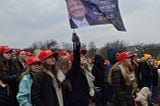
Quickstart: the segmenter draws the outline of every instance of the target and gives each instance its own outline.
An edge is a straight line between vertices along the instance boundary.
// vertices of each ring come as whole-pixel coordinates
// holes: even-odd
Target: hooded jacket
[[[106,96],[107,97],[109,102],[111,102],[113,93],[113,89],[111,85],[107,82],[109,72],[112,67],[117,61],[115,54],[117,53],[117,50],[112,48],[110,49],[109,49],[107,53],[108,59],[110,63],[107,67],[105,71],[105,82]]]

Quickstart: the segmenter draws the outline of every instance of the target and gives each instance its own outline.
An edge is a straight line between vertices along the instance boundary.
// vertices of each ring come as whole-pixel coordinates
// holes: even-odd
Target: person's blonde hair
[[[113,73],[115,70],[120,71],[120,68],[117,66],[120,65],[120,62],[116,62],[118,63],[115,63],[111,69],[109,70],[108,79],[107,78],[108,83],[112,85],[113,81],[112,83],[112,77]]]
[[[131,71],[130,66],[126,63],[127,62],[123,60],[119,62],[118,62],[110,69],[108,77],[108,84],[109,82],[112,86],[113,81],[112,80],[113,72],[116,71],[121,71],[120,67],[119,66],[119,65],[123,65],[121,66],[123,67],[125,72],[125,76],[122,77],[126,80],[125,81],[126,85],[128,85],[132,84],[134,88],[137,88],[136,77],[132,82],[130,79],[130,73],[131,75],[130,69]]]
[[[35,49],[33,52],[33,56],[38,57],[38,53],[41,52],[41,49]]]
[[[69,64],[70,59],[67,57],[62,57],[60,63],[59,69],[66,75],[68,71],[70,68],[70,62]]]

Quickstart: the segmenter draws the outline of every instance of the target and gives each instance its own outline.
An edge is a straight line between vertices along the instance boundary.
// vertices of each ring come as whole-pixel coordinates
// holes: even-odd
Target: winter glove
[[[76,33],[73,33],[72,38],[73,46],[73,50],[75,51],[78,47],[80,50],[80,42],[79,38]]]
[[[76,33],[73,33],[72,37],[72,41],[73,43],[76,42],[80,42],[79,38]]]

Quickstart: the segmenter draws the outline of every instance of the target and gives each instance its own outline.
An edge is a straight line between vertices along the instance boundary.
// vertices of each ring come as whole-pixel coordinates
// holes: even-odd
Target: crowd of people
[[[111,48],[106,51],[108,62],[107,64],[104,58],[98,54],[91,58],[86,57],[87,50],[81,49],[81,43],[79,38],[74,32],[72,38],[73,46],[73,50],[70,54],[65,50],[61,50],[58,54],[53,51],[49,49],[40,50],[35,48],[33,53],[23,50],[16,51],[12,49],[7,46],[1,46],[0,49],[0,105],[3,106],[153,106],[153,104],[158,102],[158,70],[160,70],[160,60],[156,60],[152,58],[151,54],[144,54],[143,58],[138,58],[133,54],[129,53],[125,51],[119,51],[113,48]]]

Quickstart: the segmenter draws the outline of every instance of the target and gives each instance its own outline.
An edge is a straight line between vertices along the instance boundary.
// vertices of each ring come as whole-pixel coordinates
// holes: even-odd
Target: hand
[[[76,33],[73,33],[72,38],[72,42],[79,42],[79,38]]]

